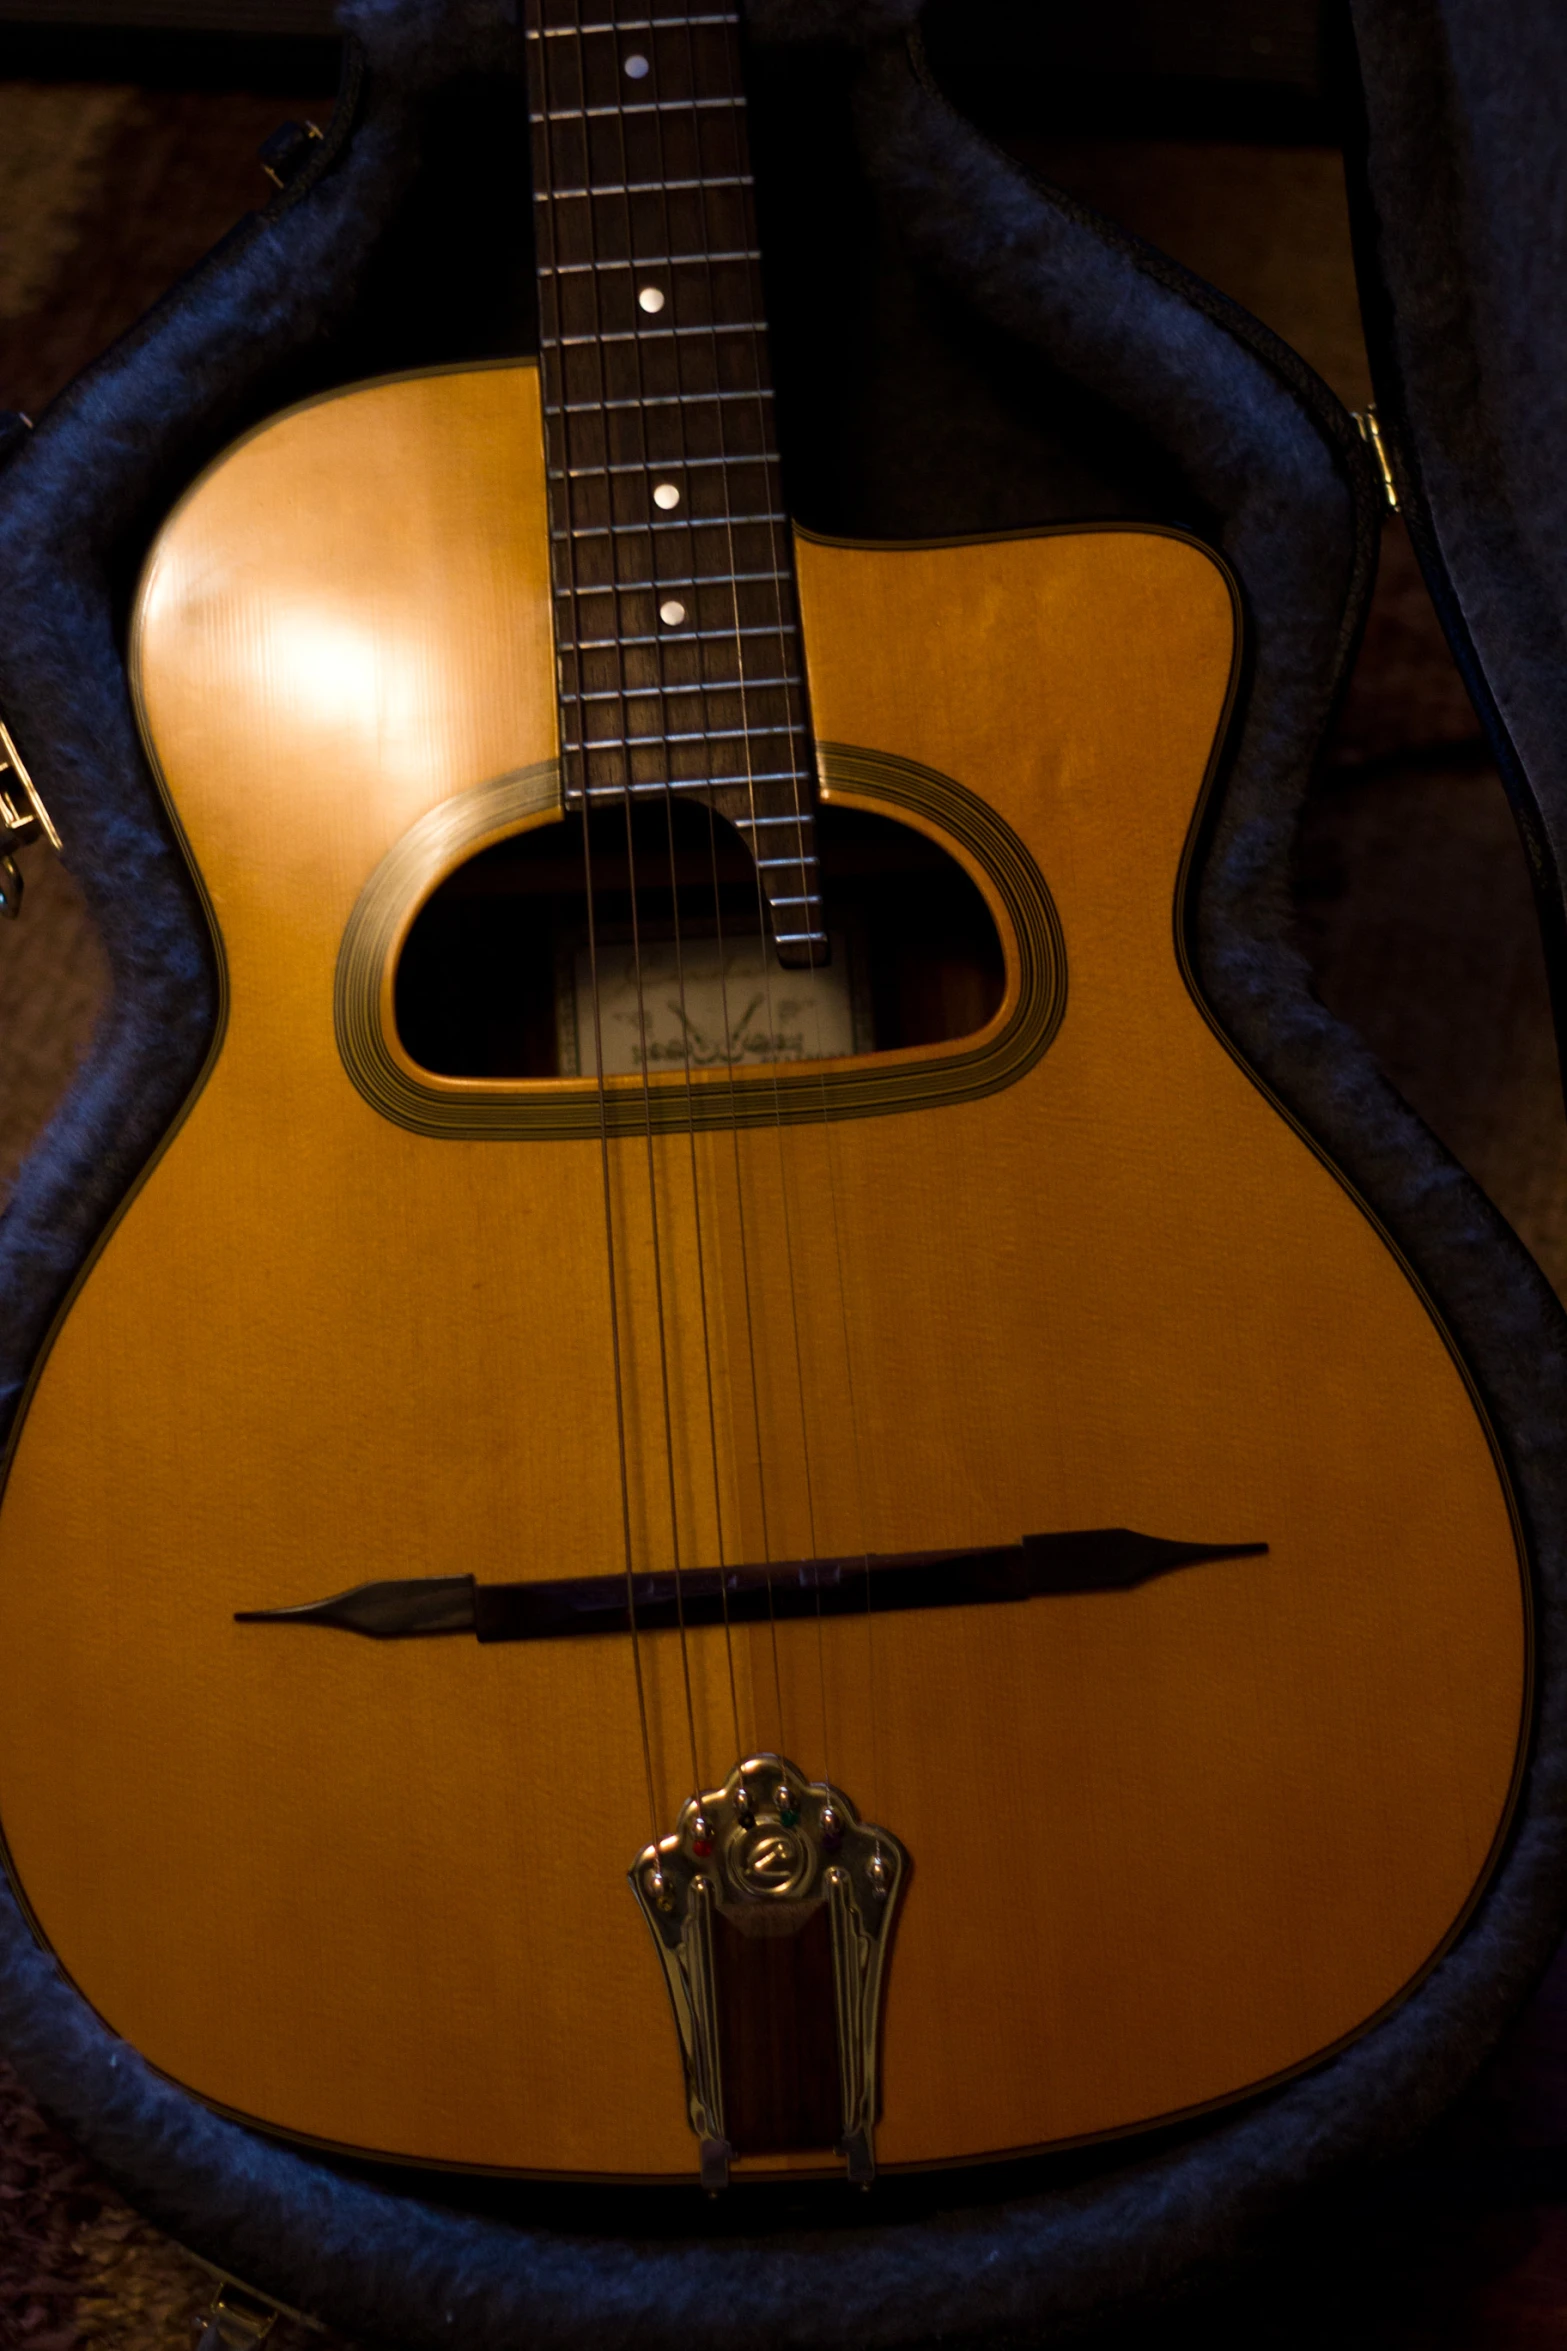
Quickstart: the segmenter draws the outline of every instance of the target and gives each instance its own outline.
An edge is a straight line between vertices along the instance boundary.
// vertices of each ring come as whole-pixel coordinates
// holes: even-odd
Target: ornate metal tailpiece
[[[20,910],[23,886],[21,873],[9,852],[42,834],[58,853],[63,844],[5,725],[0,722],[0,917],[15,918]]]
[[[851,2181],[867,2186],[874,2176],[874,2129],[878,2100],[878,2032],[882,1979],[891,1928],[909,1862],[904,1847],[884,1830],[862,1823],[839,1790],[807,1778],[782,1757],[764,1754],[738,1764],[721,1789],[687,1802],[675,1833],[642,1851],[630,1882],[653,1932],[673,2003],[685,2067],[690,2121],[701,2142],[701,2182],[711,2193],[725,2186],[735,2149],[726,2126],[722,2005],[727,1989],[717,1955],[717,1920],[731,1921],[744,1933],[800,1933],[825,1908],[829,1930],[840,2131],[837,2143]]]

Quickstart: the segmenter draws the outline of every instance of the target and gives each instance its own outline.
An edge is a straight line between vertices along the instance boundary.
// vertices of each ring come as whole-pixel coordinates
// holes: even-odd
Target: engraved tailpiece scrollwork
[[[844,1795],[826,1783],[814,1782],[780,1756],[765,1754],[739,1763],[721,1788],[686,1802],[674,1833],[643,1850],[629,1876],[652,1931],[673,2005],[684,2063],[690,2123],[700,2142],[702,2184],[712,2192],[725,2186],[737,2146],[733,2111],[726,2111],[724,2047],[744,2021],[723,2016],[726,1987],[718,1955],[717,1922],[728,1921],[744,1936],[801,1937],[825,1911],[830,1939],[839,2152],[851,2181],[865,2186],[873,2179],[881,1991],[892,1926],[909,1863],[906,1851],[886,1830],[861,1822]]]

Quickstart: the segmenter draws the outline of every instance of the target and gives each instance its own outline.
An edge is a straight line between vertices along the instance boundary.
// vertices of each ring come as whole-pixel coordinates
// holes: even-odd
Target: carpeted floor
[[[1351,695],[1301,831],[1299,933],[1325,1002],[1366,1036],[1405,1095],[1475,1174],[1559,1286],[1567,1289],[1567,1137],[1540,951],[1517,837],[1398,525],[1388,528],[1375,613]],[[1421,2158],[1332,2216],[1308,2215],[1197,2314],[1141,2331],[1125,2351],[1184,2344],[1364,2345],[1367,2351],[1543,2351],[1567,2332],[1567,1972],[1561,1963],[1507,2049]],[[253,154],[283,116],[322,111],[324,99],[0,83],[0,407],[34,411],[265,192]],[[1366,398],[1337,159],[1321,151],[1056,142],[1028,158],[1192,263],[1269,319],[1355,404]],[[186,2345],[211,2283],[191,2259],[130,2213],[0,2065],[0,2351],[170,2351]],[[0,926],[0,1197],[66,1084],[105,995],[106,973],[91,924],[66,868],[37,850],[25,854],[29,896],[21,923]],[[285,2323],[272,2338],[279,2350],[332,2340]]]
[[[40,2115],[8,2066],[0,2060],[0,2351],[161,2351],[190,2351],[198,2320],[212,2300],[217,2282],[211,2273],[129,2209],[66,2137]],[[280,2320],[269,2338],[269,2351],[333,2351],[341,2339],[290,2320]]]

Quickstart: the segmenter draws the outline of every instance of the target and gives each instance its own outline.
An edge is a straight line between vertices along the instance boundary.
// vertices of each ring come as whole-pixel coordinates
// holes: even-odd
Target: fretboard
[[[675,792],[708,801],[752,846],[782,961],[802,965],[826,954],[812,824],[813,774],[787,519],[782,511],[735,11],[638,0],[528,0],[527,24],[562,764],[567,805]]]

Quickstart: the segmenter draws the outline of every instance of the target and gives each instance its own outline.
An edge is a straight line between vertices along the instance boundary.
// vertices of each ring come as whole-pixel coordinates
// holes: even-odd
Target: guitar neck
[[[707,802],[739,830],[754,854],[783,963],[820,962],[826,952],[813,833],[813,774],[787,521],[782,507],[735,12],[614,0],[528,1],[527,27],[562,765],[567,805],[673,792]]]

